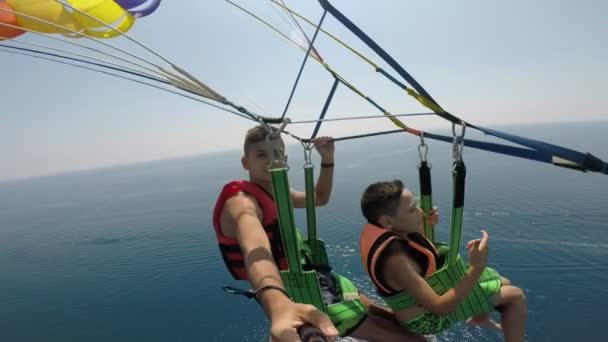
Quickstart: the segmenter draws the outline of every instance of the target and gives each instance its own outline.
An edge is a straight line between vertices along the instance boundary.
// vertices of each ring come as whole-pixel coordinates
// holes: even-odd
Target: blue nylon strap
[[[323,9],[329,12],[335,18],[339,21],[371,48],[408,82],[417,91],[434,102],[437,103],[416,80],[412,77],[387,53],[376,43],[344,15],[326,0],[318,0]]]
[[[485,133],[532,148],[524,148],[500,144],[468,139],[463,140],[465,146],[501,154],[542,162],[549,163],[558,166],[566,167],[583,171],[590,171],[608,174],[608,164],[589,153],[584,153],[554,145],[493,130],[479,128]],[[425,133],[425,138],[433,139],[450,143],[453,141],[453,137],[429,133]],[[577,163],[579,165],[561,165],[555,162],[553,158],[555,156]]]
[[[328,0],[318,0],[323,9],[328,12],[339,21],[373,50],[384,60],[402,77],[420,94],[427,98],[436,104],[439,105],[425,89],[400,65],[384,50],[373,40],[338,10],[330,4]],[[436,114],[445,119],[455,123],[461,123],[460,119],[449,113],[445,112],[438,113]],[[382,69],[378,69],[377,71],[388,77],[392,82],[397,80],[390,76]],[[404,85],[399,82],[395,82],[402,87]]]
[[[524,146],[540,151],[543,151],[548,154],[556,156],[579,164],[584,165],[587,155],[583,153],[566,148],[532,139],[518,136],[515,135],[477,126],[477,129],[487,134]]]
[[[469,139],[464,139],[464,146],[474,148],[496,153],[537,161],[551,163],[551,155],[546,153],[542,153],[536,150],[535,150],[512,146]],[[425,138],[452,143],[454,137],[424,132]]]
[[[332,100],[338,85],[340,83],[338,78],[335,78],[332,87],[322,110],[319,120],[316,124],[315,128],[310,138],[310,140],[314,139],[317,135],[323,120],[328,110],[330,104]]]
[[[404,90],[406,90],[408,87],[404,84],[391,75],[387,73],[384,69],[381,68],[377,68],[376,71],[380,73]]]

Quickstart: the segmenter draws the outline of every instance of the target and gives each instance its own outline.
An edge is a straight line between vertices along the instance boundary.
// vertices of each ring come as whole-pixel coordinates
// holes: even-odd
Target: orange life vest
[[[369,223],[362,228],[359,242],[361,261],[365,270],[380,293],[380,294],[388,296],[398,291],[391,288],[386,284],[382,275],[382,260],[386,255],[386,248],[394,242],[399,241],[403,247],[403,252],[406,253],[418,263],[422,269],[424,278],[430,277],[437,269],[437,265],[439,258],[438,252],[433,244],[421,234],[417,233],[410,233],[407,238],[403,238],[388,230]]]

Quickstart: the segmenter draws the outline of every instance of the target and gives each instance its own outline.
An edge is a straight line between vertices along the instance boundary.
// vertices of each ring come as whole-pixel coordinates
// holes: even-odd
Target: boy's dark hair
[[[370,224],[378,225],[378,219],[383,215],[395,215],[400,202],[401,195],[405,185],[399,180],[394,180],[392,181],[377,182],[368,186],[364,192],[361,199],[361,209],[364,216]]]
[[[261,142],[266,140],[268,136],[268,133],[265,128],[261,125],[257,125],[247,131],[244,141],[243,149],[245,154],[247,154],[251,145]],[[272,132],[276,132],[279,130],[276,128],[271,126]]]

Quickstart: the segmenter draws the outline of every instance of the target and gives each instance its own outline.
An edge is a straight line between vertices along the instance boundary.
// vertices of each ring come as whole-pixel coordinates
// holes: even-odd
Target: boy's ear
[[[248,161],[245,155],[243,155],[241,159],[241,163],[243,168],[246,170],[248,170]]]
[[[378,219],[378,225],[379,223],[381,227],[387,229],[392,229],[394,222],[393,218],[387,215],[381,215]]]

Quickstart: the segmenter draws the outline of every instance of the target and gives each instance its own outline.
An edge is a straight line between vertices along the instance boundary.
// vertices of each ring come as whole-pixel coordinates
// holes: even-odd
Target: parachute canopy
[[[46,0],[0,0],[0,40],[14,38],[28,31],[49,34],[60,34],[70,37],[76,38],[84,35],[97,38],[112,38],[128,31],[139,17],[143,17],[151,14],[159,7],[161,0]]]

